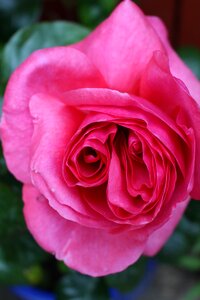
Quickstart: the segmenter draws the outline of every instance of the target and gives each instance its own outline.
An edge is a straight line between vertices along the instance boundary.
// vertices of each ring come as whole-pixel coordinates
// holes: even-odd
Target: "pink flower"
[[[62,260],[69,266],[83,273],[98,276],[120,271],[136,261],[142,254],[153,255],[160,250],[178,223],[191,197],[200,199],[200,116],[198,103],[200,99],[200,83],[180,60],[170,47],[163,24],[158,18],[144,16],[138,7],[129,0],[125,0],[116,9],[111,16],[83,41],[69,47],[58,47],[36,51],[13,73],[6,90],[1,127],[1,133],[5,157],[10,170],[23,184],[24,215],[29,229],[38,243],[47,251],[54,253],[58,260]]]

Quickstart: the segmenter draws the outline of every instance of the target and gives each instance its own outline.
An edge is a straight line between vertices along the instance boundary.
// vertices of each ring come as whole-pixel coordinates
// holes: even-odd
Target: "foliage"
[[[200,50],[196,48],[192,47],[184,47],[180,49],[179,50],[178,52],[180,56],[185,62],[188,66],[199,79],[200,79]]]
[[[183,300],[199,300],[200,296],[200,283],[196,284],[193,288],[189,290],[187,294],[184,296]]]
[[[58,284],[57,289],[57,299],[60,300],[67,299],[72,300],[91,300],[95,299],[100,300],[104,300],[108,299],[108,292],[107,288],[102,279],[94,278],[92,278],[88,276],[79,274],[79,273],[72,271],[70,271],[67,275],[62,278]]]
[[[110,286],[118,289],[122,292],[127,292],[131,290],[133,286],[137,286],[137,285],[145,272],[146,266],[146,259],[143,257],[132,266],[128,267],[125,272],[118,273],[116,274],[110,275],[106,277],[105,278],[106,283]]]
[[[0,43],[6,42],[9,37],[17,30],[32,23],[33,23],[38,20],[41,14],[42,4],[43,3],[39,0],[34,0],[30,1],[24,0],[1,0],[0,3],[0,16],[1,24],[4,25],[3,28],[4,29],[0,31]]]
[[[78,14],[78,18],[81,24],[83,24],[91,28],[94,28],[108,16],[114,8],[119,2],[119,0],[113,0],[107,1],[109,0],[96,0],[98,1],[89,0],[81,1],[83,0],[78,0],[78,8],[79,8],[77,12]]]
[[[5,46],[2,51],[1,60],[1,67],[2,71],[1,80],[1,85],[5,85],[12,72],[16,69],[16,67],[20,64],[33,52],[38,49],[72,44],[80,40],[86,36],[89,32],[89,30],[79,25],[69,22],[59,21],[55,21],[57,22],[35,24],[22,29],[17,32],[8,42]]]

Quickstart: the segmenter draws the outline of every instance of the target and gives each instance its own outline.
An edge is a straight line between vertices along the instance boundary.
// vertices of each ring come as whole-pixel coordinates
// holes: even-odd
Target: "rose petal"
[[[179,203],[176,206],[173,210],[170,217],[169,216],[169,221],[157,230],[155,231],[150,235],[148,240],[146,244],[144,254],[148,256],[152,256],[156,254],[164,245],[174,230],[181,218],[189,202],[190,198],[187,198],[186,200]]]
[[[36,51],[22,64],[16,70],[11,77],[6,90],[3,108],[3,112],[1,124],[1,132],[5,157],[10,170],[17,178],[23,182],[30,182],[29,166],[31,137],[33,129],[32,121],[30,116],[28,107],[31,96],[37,93],[46,93],[58,97],[62,93],[68,90],[83,87],[100,87],[105,86],[104,82],[100,74],[83,53],[73,48],[67,47],[58,47],[46,49]]]
[[[54,98],[44,94],[39,94],[34,96],[33,96],[30,102],[30,110],[33,117],[34,125],[34,133],[32,139],[32,148],[31,163],[30,165],[32,182],[48,200],[50,205],[64,217],[67,219],[75,221],[88,226],[99,227],[113,227],[113,224],[104,219],[90,208],[83,200],[77,189],[71,188],[68,187],[62,175],[62,164],[66,146],[82,120],[82,113],[77,111],[72,108],[65,106]]]
[[[171,75],[168,64],[167,57],[161,53],[157,51],[154,55],[145,71],[141,80],[140,93],[141,97],[146,98],[162,110],[164,110],[172,119],[176,120],[177,125],[183,128],[178,116],[179,110],[185,117],[185,122],[184,126],[189,128],[193,128],[196,140],[199,141],[200,139],[200,109],[194,100],[189,94],[184,86]],[[191,196],[195,198],[200,199],[200,171],[199,167],[200,161],[200,145],[197,141],[196,146],[196,157],[194,177],[194,187]],[[177,158],[178,154],[174,156]],[[176,143],[172,143],[177,146]]]
[[[112,124],[101,122],[97,122],[97,115],[93,116],[92,117],[90,113],[84,120],[77,131],[74,135],[67,147],[66,153],[63,162],[63,174],[65,178],[67,184],[70,186],[78,185],[86,187],[96,186],[101,184],[107,180],[107,171],[109,167],[110,156],[110,152],[109,148],[111,142],[115,135],[117,128],[114,124]],[[98,161],[98,164],[92,164],[84,161],[84,159],[80,160],[80,153],[82,153],[83,149],[93,149],[97,155],[95,161]],[[89,179],[91,174],[95,175],[99,175],[97,177],[93,176]]]
[[[172,48],[169,42],[166,29],[163,23],[159,18],[155,17],[148,17],[149,21],[154,28],[158,34],[164,45],[167,52],[169,58],[170,70],[173,75],[174,76],[182,80],[185,84],[189,90],[193,98],[200,104],[200,83],[198,79],[196,78],[192,72],[184,63],[178,56],[174,50]]]
[[[137,89],[138,81],[148,61],[152,55],[152,52],[156,50],[164,50],[161,42],[159,38],[143,13],[135,4],[128,0],[122,2],[114,11],[109,18],[98,27],[83,41],[76,45],[76,47],[85,53],[92,61],[102,73],[109,87],[115,89],[122,91],[129,92]]]
[[[125,127],[131,127],[131,123],[135,119],[143,120],[150,132],[151,132],[165,145],[169,148],[176,158],[182,170],[184,167],[185,161],[182,156],[183,141],[188,142],[182,131],[177,125],[174,119],[166,113],[167,109],[164,110],[153,103],[153,100],[150,102],[141,97],[136,97],[125,93],[121,93],[117,91],[106,89],[76,89],[78,90],[66,92],[61,101],[67,104],[74,106],[84,111],[91,111],[99,113],[99,117],[94,114],[91,122],[99,121],[112,121],[112,117],[118,123],[124,124]],[[146,93],[146,89],[142,86],[141,93]],[[89,123],[91,114],[86,121]],[[153,92],[156,87],[152,87]],[[151,93],[148,97],[152,97]],[[158,99],[156,95],[154,99]],[[158,87],[157,81],[156,86]]]
[[[112,154],[109,171],[108,183],[107,188],[107,192],[108,202],[113,213],[115,213],[115,211],[113,211],[113,207],[112,205],[116,206],[124,210],[128,213],[129,211],[129,217],[131,217],[135,214],[137,214],[137,207],[135,207],[133,199],[128,193],[124,176],[126,175],[122,173],[122,171],[119,158],[116,153],[115,149],[113,149]],[[118,215],[117,213],[117,217],[121,218],[120,209]]]
[[[46,199],[32,186],[26,184],[23,189],[23,197],[25,205],[24,210],[25,218],[29,229],[37,241],[45,250],[55,254],[56,258],[65,262],[70,267],[80,272],[93,276],[101,276],[116,272],[122,271],[131,264],[135,262],[141,255],[143,251],[145,243],[144,235],[138,231],[126,232],[115,234],[111,234],[104,230],[92,229],[82,226],[64,219],[49,206]]]

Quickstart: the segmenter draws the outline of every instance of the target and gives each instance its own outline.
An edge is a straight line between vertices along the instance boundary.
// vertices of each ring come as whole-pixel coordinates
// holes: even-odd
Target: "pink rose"
[[[5,157],[10,170],[23,184],[24,215],[29,229],[38,243],[46,250],[54,254],[58,260],[62,260],[69,266],[83,273],[98,276],[120,271],[136,261],[143,254],[151,256],[158,252],[170,235],[179,221],[191,197],[200,199],[200,116],[198,102],[200,98],[200,83],[180,60],[170,47],[164,26],[158,18],[145,16],[136,5],[129,0],[125,0],[116,9],[111,16],[83,41],[69,47],[59,47],[40,50],[34,53],[15,71],[10,80],[6,91],[1,124],[1,133]]]

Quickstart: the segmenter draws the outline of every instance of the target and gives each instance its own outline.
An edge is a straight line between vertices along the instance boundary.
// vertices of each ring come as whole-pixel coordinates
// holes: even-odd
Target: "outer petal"
[[[116,89],[122,91],[131,92],[137,89],[137,84],[142,72],[145,68],[148,61],[152,55],[152,52],[156,50],[164,50],[161,42],[148,20],[139,8],[135,4],[128,0],[121,3],[114,11],[110,17],[99,26],[96,30],[80,43],[75,46],[86,54],[102,73],[110,88]]]
[[[200,199],[200,171],[199,167],[200,163],[200,146],[198,142],[200,139],[200,109],[199,107],[192,97],[191,97],[183,83],[174,78],[170,72],[168,64],[167,57],[161,53],[157,51],[154,55],[148,65],[141,79],[140,92],[141,97],[143,97],[147,99],[164,111],[173,119],[178,123],[180,122],[177,117],[178,111],[182,113],[185,119],[185,124],[177,124],[181,127],[183,125],[193,129],[197,143],[196,141],[196,151],[194,177],[194,185],[193,190],[191,194],[193,198]]]
[[[189,202],[190,198],[188,198],[188,199],[177,204],[172,213],[169,219],[169,221],[160,228],[150,235],[145,247],[144,254],[148,256],[152,256],[156,254],[164,245],[174,230],[181,218]]]
[[[174,76],[182,80],[185,84],[189,90],[193,98],[200,104],[200,83],[198,79],[197,79],[191,71],[183,62],[172,48],[169,42],[166,29],[164,25],[160,19],[156,17],[149,17],[148,19],[160,37],[166,49],[169,58],[170,68],[171,71]]]
[[[27,225],[29,229],[39,244],[46,250],[56,255],[56,259],[63,260],[69,266],[83,273],[93,276],[100,276],[121,271],[138,259],[142,253],[144,248],[144,236],[138,232],[129,232],[117,234],[110,234],[104,230],[92,229],[78,225],[78,224],[65,220],[48,205],[46,199],[33,187],[29,185],[25,185],[23,191],[23,198],[25,203],[24,212]]]
[[[31,178],[33,183],[38,189],[48,200],[50,205],[60,213],[64,217],[69,220],[72,220],[91,227],[116,227],[110,222],[105,220],[92,210],[83,200],[79,192],[76,188],[72,188],[68,187],[62,174],[62,165],[66,146],[76,130],[79,126],[82,119],[82,114],[80,111],[74,110],[74,108],[65,106],[54,98],[44,94],[40,94],[32,97],[30,104],[30,110],[33,117],[34,125],[34,133],[32,139],[32,143],[31,147],[32,151],[30,167]]]
[[[30,147],[30,143],[33,127],[28,107],[31,96],[37,93],[46,93],[58,97],[62,93],[70,89],[74,89],[82,87],[98,87],[105,86],[102,77],[92,64],[88,60],[86,56],[78,50],[68,47],[56,47],[37,51],[30,56],[13,74],[10,80],[6,90],[3,108],[3,114],[1,124],[1,133],[3,144],[4,152],[9,169],[18,179],[24,182],[30,182],[29,171]]]

